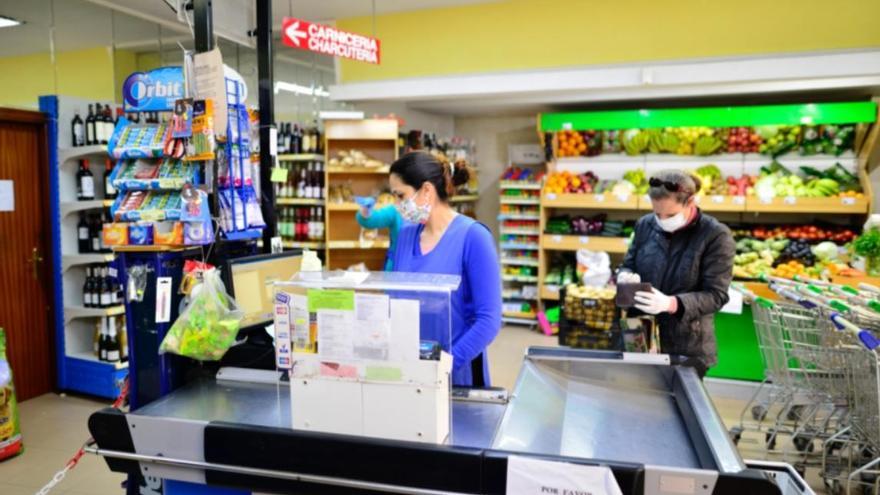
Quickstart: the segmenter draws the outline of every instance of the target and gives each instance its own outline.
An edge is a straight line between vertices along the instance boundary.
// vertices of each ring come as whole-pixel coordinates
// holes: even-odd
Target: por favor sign
[[[314,23],[295,18],[285,17],[282,26],[282,42],[291,47],[308,51],[370,63],[380,64],[380,41],[374,38],[344,31],[332,27]]]

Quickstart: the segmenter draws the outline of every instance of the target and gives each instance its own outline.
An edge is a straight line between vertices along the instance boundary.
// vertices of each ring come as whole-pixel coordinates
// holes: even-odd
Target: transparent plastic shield
[[[450,400],[452,357],[452,318],[451,295],[461,282],[458,276],[394,272],[300,272],[289,281],[274,283],[276,354],[278,368],[290,370],[292,428],[297,429],[436,443],[444,443],[451,436],[451,413]]]

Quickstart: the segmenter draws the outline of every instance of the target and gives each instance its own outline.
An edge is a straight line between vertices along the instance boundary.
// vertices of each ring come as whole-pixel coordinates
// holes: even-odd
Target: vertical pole
[[[266,253],[271,251],[271,240],[276,234],[276,225],[275,194],[273,185],[270,179],[275,156],[271,155],[270,144],[270,135],[274,120],[274,98],[273,51],[272,4],[271,0],[256,0],[257,28],[258,86],[259,97],[260,179],[261,199],[263,215],[266,225],[263,231],[263,248]]]
[[[193,0],[194,9],[193,16],[193,23],[195,42],[195,52],[202,53],[214,49],[213,29],[212,0]]]

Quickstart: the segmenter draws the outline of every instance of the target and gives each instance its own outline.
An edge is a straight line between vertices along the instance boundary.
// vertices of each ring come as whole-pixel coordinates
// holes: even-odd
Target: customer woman
[[[393,268],[391,259],[391,255],[395,250],[398,234],[400,229],[403,224],[403,220],[396,206],[390,204],[374,210],[372,207],[362,206],[360,210],[356,213],[356,220],[359,225],[366,229],[388,229],[390,242],[389,247],[384,264],[384,271],[392,271]]]
[[[670,170],[653,175],[649,182],[653,212],[637,221],[633,240],[617,278],[618,283],[649,282],[653,287],[652,292],[639,292],[635,294],[636,308],[648,314],[656,315],[660,330],[661,352],[686,357],[685,364],[693,366],[701,378],[717,361],[717,349],[714,331],[714,316],[728,300],[728,288],[731,281],[735,246],[730,230],[714,218],[702,212],[695,204],[695,194],[700,188],[700,180],[682,171]]]
[[[454,193],[456,186],[466,183],[470,176],[469,168],[442,163],[426,152],[417,151],[406,154],[391,165],[389,183],[401,215],[406,221],[400,230],[391,260],[394,271],[460,275],[462,283],[452,296],[452,326],[453,384],[463,386],[488,386],[490,382],[486,350],[501,328],[501,288],[500,269],[493,238],[487,227],[466,216],[456,213],[449,205],[448,200]]]

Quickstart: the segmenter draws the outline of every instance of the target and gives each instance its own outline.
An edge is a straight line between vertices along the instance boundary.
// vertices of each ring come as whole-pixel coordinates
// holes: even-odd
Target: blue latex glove
[[[355,196],[354,199],[355,203],[361,206],[361,211],[363,216],[365,217],[369,216],[376,202],[376,198],[369,196]]]

